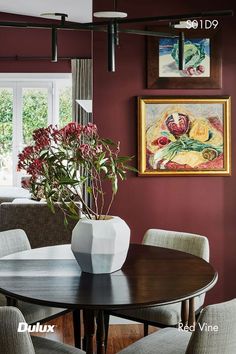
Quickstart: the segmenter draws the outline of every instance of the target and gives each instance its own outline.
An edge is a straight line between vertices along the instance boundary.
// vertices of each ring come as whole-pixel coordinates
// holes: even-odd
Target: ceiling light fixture
[[[181,21],[178,23],[171,24],[172,29],[173,28],[180,29],[188,29],[189,27],[187,23],[187,21]]]
[[[92,15],[96,18],[112,19],[125,18],[127,17],[127,13],[123,12],[113,11],[103,11],[99,12],[96,12]]]
[[[187,27],[182,23],[188,20],[205,19],[229,16],[233,16],[233,10],[227,10],[213,11],[185,14],[146,17],[136,18],[127,18],[127,13],[118,11],[117,8],[117,1],[114,0],[114,11],[102,11],[94,13],[95,21],[88,23],[84,23],[70,22],[66,20],[68,15],[64,13],[45,13],[40,16],[43,16],[60,18],[60,23],[55,22],[42,24],[43,23],[2,21],[0,23],[0,27],[36,28],[42,28],[51,29],[52,61],[57,62],[57,36],[58,30],[74,30],[97,31],[107,32],[108,68],[108,72],[115,72],[115,67],[116,47],[119,43],[119,34],[124,33],[134,35],[154,36],[157,37],[176,38],[178,39],[179,57],[179,70],[183,70],[185,65],[184,50],[184,32],[180,30]],[[121,28],[123,24],[141,23],[146,24],[151,23],[165,24],[169,30],[169,23],[171,23],[172,31],[165,33],[157,31]]]

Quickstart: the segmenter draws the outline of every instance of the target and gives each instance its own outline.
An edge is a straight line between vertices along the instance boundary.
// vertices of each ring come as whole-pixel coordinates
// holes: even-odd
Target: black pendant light
[[[116,55],[116,47],[119,43],[119,33],[125,33],[135,35],[153,36],[158,37],[177,38],[178,42],[179,64],[179,70],[183,70],[185,65],[184,50],[184,32],[176,29],[172,25],[172,31],[166,33],[155,31],[122,28],[122,24],[126,24],[138,23],[147,24],[151,22],[164,25],[165,25],[169,31],[170,23],[175,23],[179,21],[185,21],[190,20],[216,18],[228,16],[233,16],[233,10],[228,10],[212,11],[192,13],[188,13],[176,15],[154,16],[150,17],[130,18],[127,17],[127,13],[117,10],[117,1],[113,0],[113,6],[115,8],[111,11],[94,12],[95,21],[87,23],[70,22],[66,20],[68,15],[64,13],[44,13],[43,16],[52,15],[60,18],[60,23],[55,22],[42,24],[43,23],[10,21],[0,21],[0,27],[31,28],[42,28],[51,29],[51,44],[52,48],[51,59],[54,63],[58,61],[57,50],[58,37],[57,39],[58,30],[82,31],[101,31],[107,33],[108,71],[111,72],[115,72],[116,67],[115,63]]]

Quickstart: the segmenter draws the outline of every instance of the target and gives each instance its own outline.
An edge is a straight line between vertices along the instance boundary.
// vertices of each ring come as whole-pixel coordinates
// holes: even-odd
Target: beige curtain
[[[92,114],[85,111],[76,101],[76,99],[85,100],[92,100],[92,59],[71,59],[72,79],[72,120],[78,123],[85,125],[92,121]],[[90,195],[87,191],[87,189],[90,184],[89,179],[86,184],[83,185],[83,191],[82,191],[84,199],[86,203],[89,207],[92,207],[92,200]],[[79,171],[82,173],[84,171]]]
[[[92,59],[71,59],[72,79],[72,117],[74,121],[78,123],[85,124],[92,121],[92,114],[85,111],[76,101],[76,99],[88,100],[92,100]]]

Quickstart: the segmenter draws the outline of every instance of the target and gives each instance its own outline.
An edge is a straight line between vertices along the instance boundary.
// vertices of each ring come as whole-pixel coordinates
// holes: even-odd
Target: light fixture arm
[[[66,19],[68,16],[68,14],[62,13],[55,13],[55,16],[60,16],[61,18],[61,26],[64,26],[66,21]]]
[[[107,40],[108,58],[108,71],[111,72],[115,72],[115,46],[116,42],[115,37],[115,23],[114,21],[110,21],[107,26]]]
[[[115,43],[117,47],[119,44],[119,26],[117,22],[115,21],[114,20],[114,24],[115,38]]]
[[[52,56],[51,60],[52,62],[56,62],[58,61],[57,50],[57,28],[55,27],[53,27],[51,33],[51,40]]]
[[[46,17],[50,16],[61,17],[61,26],[63,27],[65,25],[66,19],[68,16],[68,14],[64,13],[43,13],[39,16],[46,16]]]
[[[182,32],[179,32],[178,49],[179,68],[179,70],[184,70],[185,66],[185,60],[184,51],[184,47],[185,37],[184,32],[180,31]]]
[[[228,10],[212,11],[186,14],[170,15],[150,17],[134,18],[127,18],[127,13],[117,11],[117,0],[114,0],[114,5],[115,11],[104,11],[96,13],[96,17],[106,19],[102,21],[96,21],[88,23],[81,23],[66,21],[68,15],[64,13],[44,13],[43,16],[53,16],[60,17],[60,23],[54,21],[51,23],[36,23],[24,22],[0,21],[0,27],[29,28],[34,28],[47,29],[51,30],[52,61],[57,63],[57,30],[68,30],[97,31],[107,32],[107,45],[108,67],[108,72],[115,72],[116,46],[119,45],[119,33],[125,33],[133,35],[139,35],[160,37],[173,38],[178,38],[179,58],[179,70],[183,70],[185,66],[184,49],[184,33],[180,31],[179,35],[174,31],[170,33],[165,33],[135,29],[124,29],[120,28],[122,24],[156,22],[161,23],[171,21],[176,21],[192,19],[214,17],[233,16],[233,10]]]

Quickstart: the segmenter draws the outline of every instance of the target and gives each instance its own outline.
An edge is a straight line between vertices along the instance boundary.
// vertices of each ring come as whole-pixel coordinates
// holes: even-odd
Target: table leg
[[[104,313],[101,309],[98,313],[97,318],[97,331],[96,335],[97,345],[97,354],[105,354],[105,334],[104,317]]]
[[[81,326],[80,313],[80,309],[74,309],[73,314],[73,319],[74,337],[75,347],[81,349]]]
[[[188,300],[183,300],[181,304],[181,319],[184,326],[188,324],[189,312]]]
[[[194,326],[196,321],[195,316],[195,311],[194,298],[190,298],[189,301],[189,313],[188,326]]]
[[[83,311],[84,328],[86,343],[86,353],[89,354],[94,354],[94,343],[93,343],[95,331],[95,311],[93,310],[86,310],[88,309],[84,310]]]

